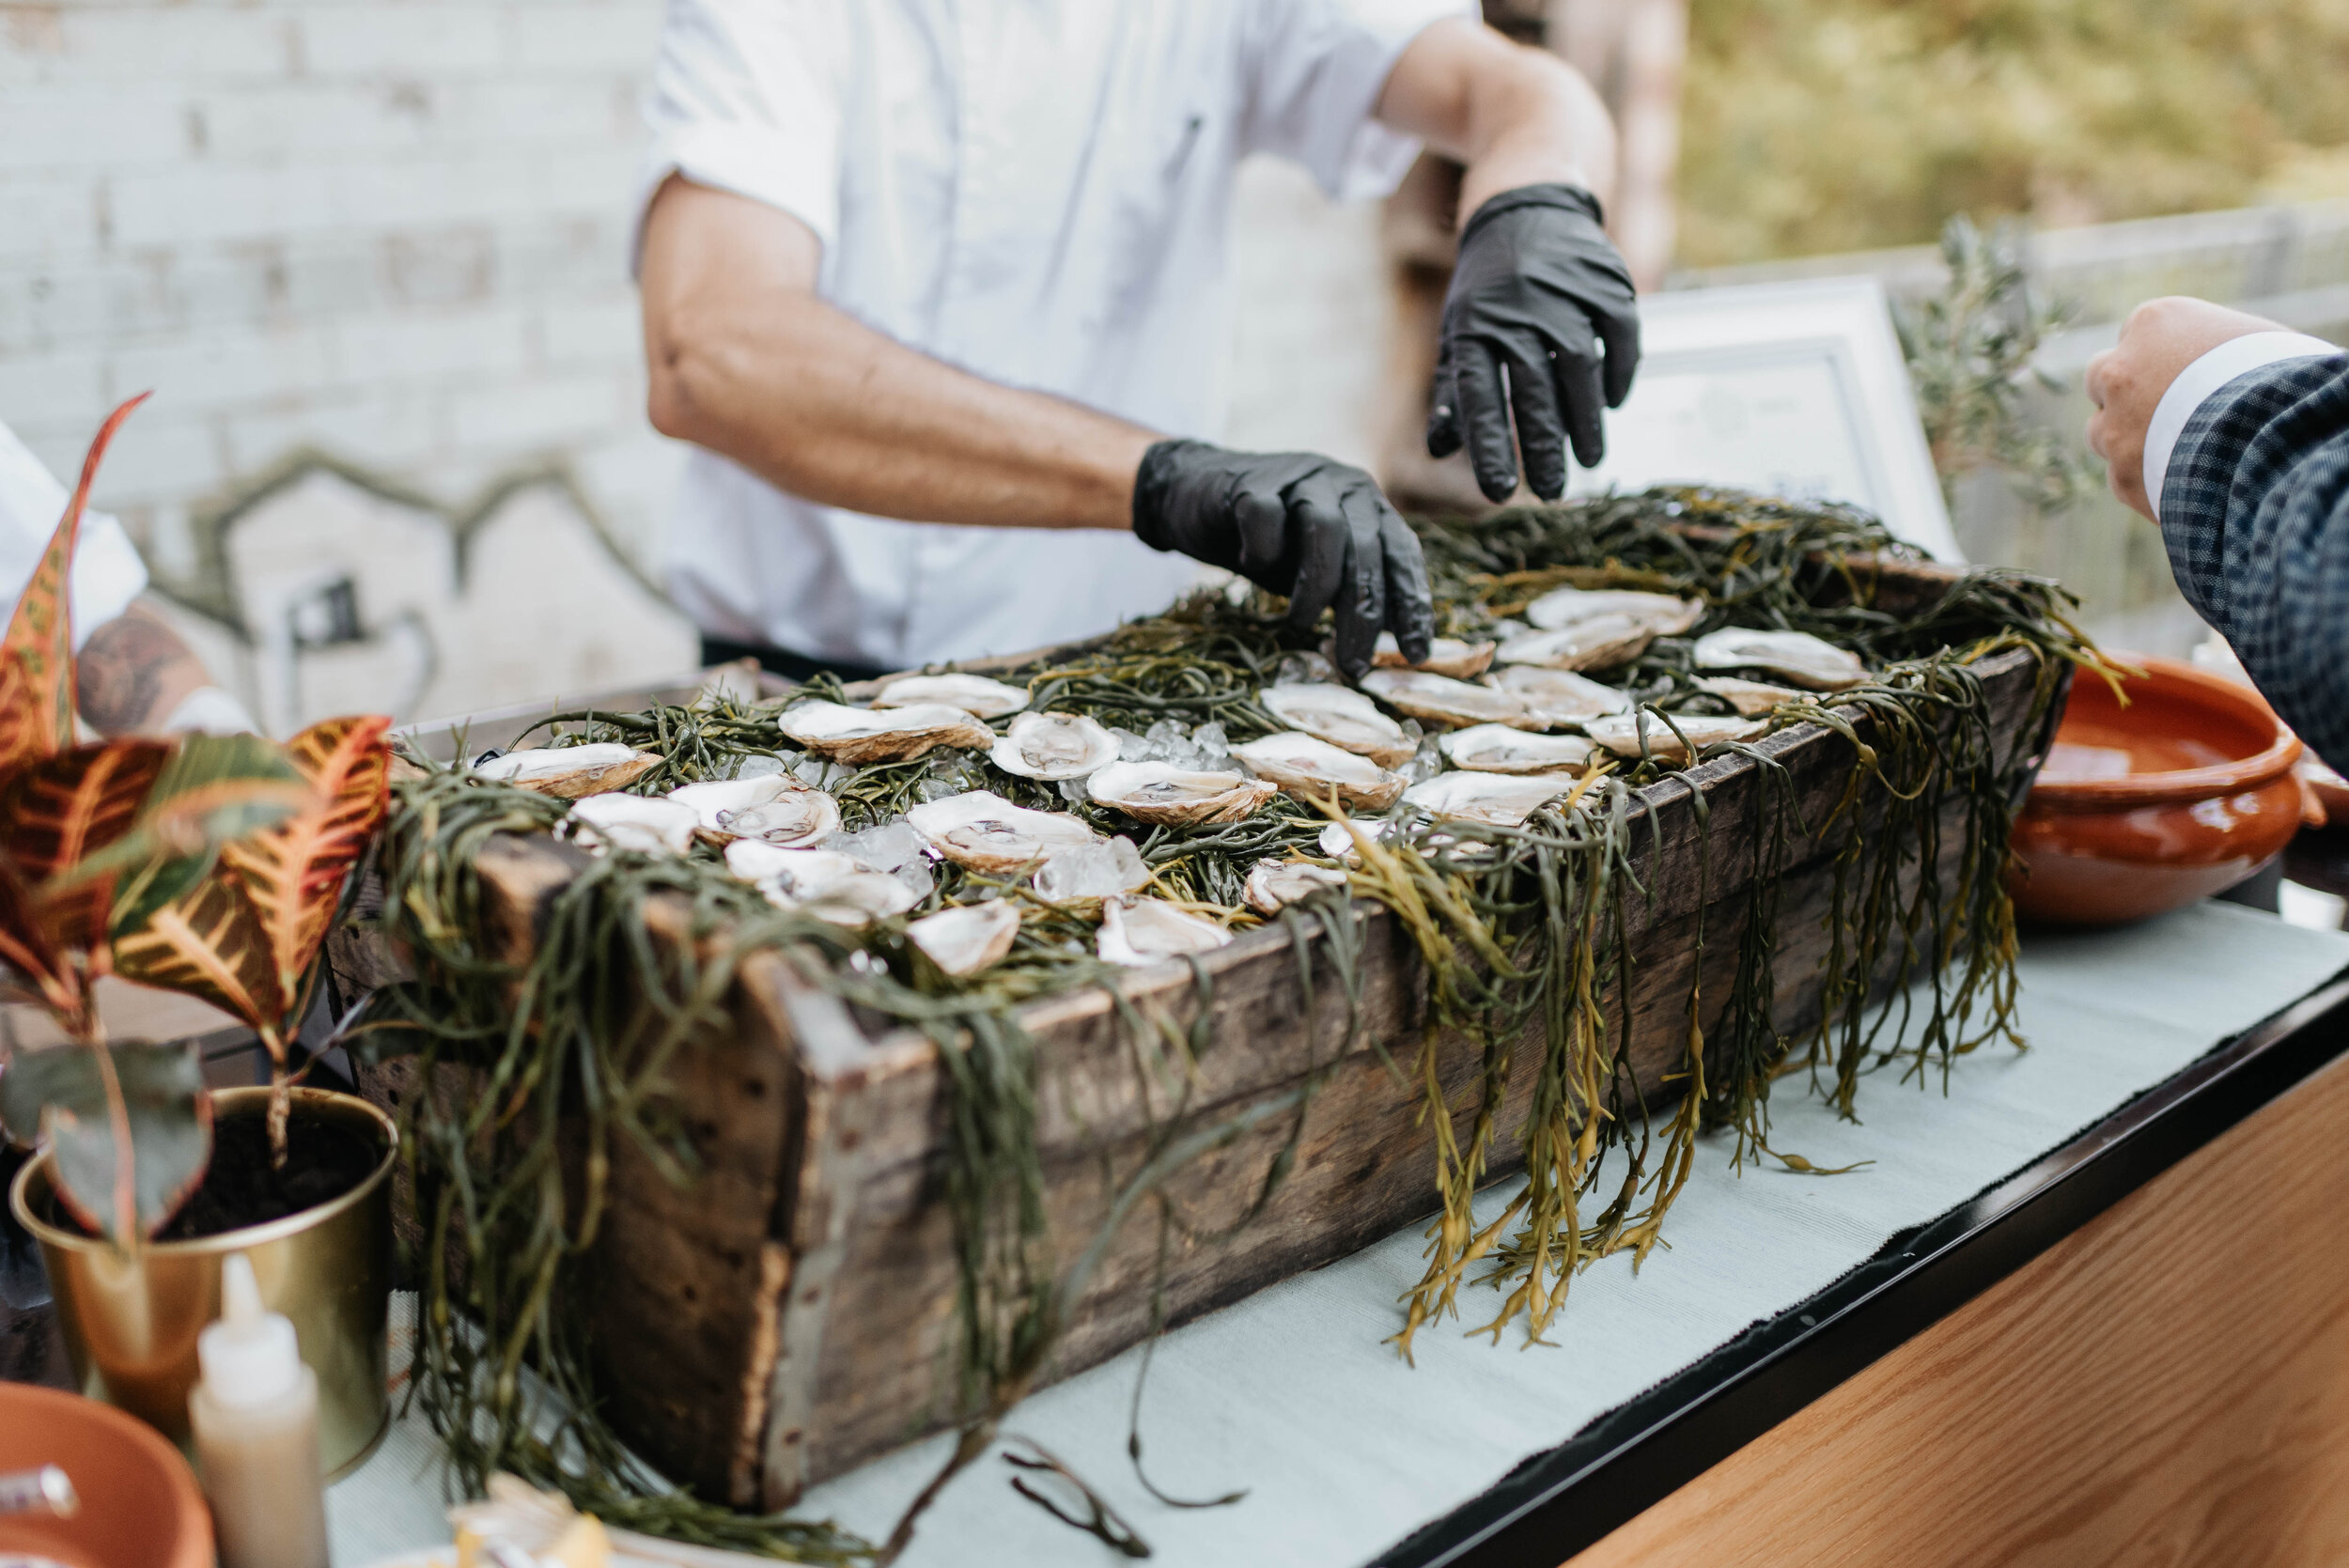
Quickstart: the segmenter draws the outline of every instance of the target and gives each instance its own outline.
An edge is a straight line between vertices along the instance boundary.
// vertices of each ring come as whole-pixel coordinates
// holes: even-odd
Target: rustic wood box
[[[809,1486],[939,1426],[951,1412],[957,1274],[943,1199],[939,1067],[929,1042],[909,1030],[869,1033],[844,1005],[767,953],[744,965],[732,1005],[732,1038],[680,1056],[674,1077],[705,1174],[681,1191],[621,1143],[589,1317],[613,1423],[647,1459],[714,1498],[778,1509]],[[1400,1085],[1369,1048],[1372,1036],[1407,1061],[1417,1048],[1423,970],[1398,921],[1373,909],[1365,923],[1364,1030],[1318,1091],[1290,1177],[1257,1221],[1222,1244],[1180,1251],[1165,1283],[1170,1318],[1178,1323],[1335,1258],[1433,1213],[1436,1161],[1419,1084]],[[1656,1104],[1682,1050],[1696,922],[1705,919],[1703,996],[1716,1011],[1729,993],[1751,868],[1748,844],[1764,805],[1760,766],[1732,754],[1646,790],[1662,846],[1650,900],[1633,900],[1634,1058],[1642,1089]],[[1129,1169],[1161,1104],[1144,1105],[1113,1003],[1091,990],[1030,1004],[1023,1017],[1048,1064],[1041,1128],[1051,1222],[1064,1250],[1090,1236],[1106,1205],[1101,1151]],[[1346,1032],[1346,1001],[1335,984],[1316,987],[1316,1016],[1304,1017],[1292,937],[1272,924],[1207,955],[1212,1017],[1187,1115],[1204,1122],[1289,1093],[1330,1059]],[[1159,1229],[1129,1223],[1108,1255],[1058,1349],[1055,1377],[1101,1361],[1144,1336]],[[1775,939],[1778,1021],[1789,1031],[1817,1018],[1832,850],[1819,840],[1789,846]],[[582,864],[575,850],[547,840],[497,839],[478,860],[499,940],[526,954],[539,908]],[[1194,1231],[1212,1231],[1240,1218],[1289,1131],[1277,1116],[1177,1175],[1170,1192]],[[1826,824],[1852,765],[1849,742],[1814,723],[1774,734],[1759,748],[1788,768],[1812,831]],[[2017,648],[1982,663],[2003,760],[2047,738],[2025,732],[2039,675],[2035,655]],[[1187,966],[1135,972],[1128,995],[1187,1024],[1198,996]],[[1947,577],[1934,567],[1890,567],[1875,602],[1897,614],[1936,594]],[[1512,1170],[1538,1041],[1522,1049],[1490,1176]],[[464,741],[472,750],[508,739],[544,708],[474,722]],[[1705,793],[1715,850],[1701,912],[1695,788]],[[1475,1054],[1455,1041],[1439,1054],[1441,1079],[1455,1091],[1475,1078]],[[346,986],[366,985],[365,955],[344,954]],[[455,744],[446,726],[421,737],[443,756]],[[1952,798],[1943,812],[1953,833],[1965,805]]]

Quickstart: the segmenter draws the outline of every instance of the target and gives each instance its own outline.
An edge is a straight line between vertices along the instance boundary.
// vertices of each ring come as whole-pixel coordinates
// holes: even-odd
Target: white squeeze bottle
[[[264,1311],[250,1259],[235,1252],[223,1261],[223,1316],[198,1334],[199,1383],[190,1394],[191,1416],[204,1487],[212,1511],[221,1568],[329,1568],[318,1435],[319,1396],[315,1373],[301,1360],[295,1330],[288,1317]]]

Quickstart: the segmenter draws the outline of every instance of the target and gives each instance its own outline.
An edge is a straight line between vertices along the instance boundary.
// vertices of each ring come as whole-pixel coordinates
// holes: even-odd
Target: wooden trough
[[[729,1038],[678,1056],[672,1076],[705,1174],[682,1191],[619,1142],[589,1312],[599,1378],[614,1425],[640,1452],[676,1478],[739,1505],[783,1508],[805,1488],[935,1428],[951,1413],[957,1278],[942,1173],[940,1067],[930,1043],[911,1031],[874,1032],[773,953],[741,968]],[[1191,1318],[1424,1219],[1438,1206],[1432,1129],[1421,1125],[1422,1088],[1396,1082],[1361,1038],[1331,1067],[1345,1027],[1345,998],[1325,974],[1306,1017],[1290,933],[1275,924],[1207,955],[1212,1019],[1187,1115],[1203,1123],[1285,1094],[1326,1067],[1290,1176],[1261,1218],[1226,1242],[1177,1251],[1165,1288],[1172,1321]],[[1760,766],[1733,754],[1646,790],[1663,843],[1651,901],[1633,900],[1634,1063],[1653,1105],[1682,1050],[1696,922],[1705,920],[1703,996],[1711,1012],[1728,997],[1751,871],[1748,846],[1764,804]],[[1114,1004],[1097,989],[1031,1003],[1022,1016],[1047,1063],[1040,1127],[1050,1219],[1063,1258],[1091,1235],[1107,1204],[1102,1156],[1129,1172],[1163,1103],[1146,1104]],[[1060,1346],[1050,1375],[1067,1375],[1137,1343],[1145,1332],[1159,1227],[1141,1222],[1114,1242]],[[1816,1020],[1831,873],[1827,843],[1790,844],[1777,915],[1777,1011],[1787,1030]],[[575,850],[544,838],[492,840],[477,861],[497,939],[511,955],[527,954],[542,906],[583,864]],[[1424,972],[1401,923],[1376,909],[1365,922],[1364,1031],[1408,1062],[1418,1048]],[[1252,1203],[1290,1124],[1282,1114],[1176,1175],[1169,1192],[1193,1232],[1228,1226]],[[1853,755],[1846,739],[1806,723],[1760,743],[1792,772],[1804,821],[1818,831],[1843,789]],[[2017,648],[1982,663],[2002,759],[2046,746],[2046,729],[2028,735],[2036,656]],[[1135,972],[1128,990],[1139,1004],[1188,1023],[1198,1001],[1190,970],[1180,964]],[[1889,567],[1875,602],[1896,613],[1929,601],[1947,580],[1937,568]],[[1513,1169],[1538,1040],[1522,1048],[1490,1175]],[[1442,1080],[1456,1092],[1475,1079],[1476,1055],[1456,1039],[1439,1053]],[[1708,798],[1713,851],[1702,911],[1694,788]],[[473,724],[467,747],[505,743],[533,715],[508,714]],[[340,949],[346,990],[369,982],[365,953]],[[427,744],[449,755],[450,733],[438,725]],[[1965,803],[1942,806],[1954,833]]]

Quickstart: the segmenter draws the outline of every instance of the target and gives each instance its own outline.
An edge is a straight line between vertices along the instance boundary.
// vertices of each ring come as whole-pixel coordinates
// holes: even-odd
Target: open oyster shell
[[[1019,807],[988,791],[976,791],[913,807],[904,817],[940,855],[970,869],[993,876],[1020,871],[1061,851],[1095,842],[1098,836],[1085,822],[1069,814],[1040,812]]]
[[[1584,770],[1594,751],[1594,743],[1583,736],[1533,734],[1499,724],[1485,724],[1445,734],[1439,742],[1443,754],[1457,768],[1504,774],[1532,774]]]
[[[730,874],[754,886],[772,904],[846,924],[861,924],[871,919],[902,913],[917,906],[924,898],[919,877],[871,870],[843,852],[811,848],[786,848],[743,837],[726,846],[725,859]]]
[[[1658,633],[1653,621],[1638,616],[1610,613],[1583,618],[1558,629],[1531,632],[1501,643],[1496,657],[1503,664],[1525,664],[1563,670],[1605,669],[1626,663],[1642,652]]]
[[[1023,713],[1012,721],[1005,735],[993,742],[988,758],[998,767],[1016,775],[1044,781],[1082,778],[1118,759],[1118,743],[1109,731],[1088,717],[1064,713]]]
[[[1258,862],[1249,873],[1244,887],[1244,899],[1250,908],[1266,916],[1275,915],[1284,906],[1327,889],[1345,887],[1349,879],[1344,872],[1301,862],[1267,860]],[[1349,838],[1347,850],[1354,848]]]
[[[1672,714],[1671,726],[1655,714],[1633,713],[1587,722],[1585,731],[1595,742],[1621,756],[1636,759],[1641,755],[1640,729],[1644,720],[1648,752],[1658,761],[1683,763],[1690,760],[1688,745],[1701,748],[1720,742],[1749,740],[1766,734],[1770,727],[1766,719]],[[1673,724],[1687,737],[1687,746],[1673,731]]]
[[[997,737],[963,709],[943,704],[922,704],[892,709],[862,709],[824,701],[810,701],[786,711],[777,722],[782,734],[816,755],[852,764],[903,761],[920,757],[940,745],[985,751]]]
[[[999,898],[977,904],[949,908],[914,921],[907,927],[907,937],[946,974],[960,977],[976,973],[1000,961],[1008,952],[1021,925],[1019,909],[1011,899]]]
[[[534,748],[508,752],[474,767],[476,775],[558,799],[571,800],[621,789],[659,765],[661,757],[616,743],[600,743],[575,747]]]
[[[1526,729],[1545,729],[1547,722],[1534,715],[1517,694],[1423,672],[1373,669],[1363,679],[1361,688],[1387,705],[1411,717],[1447,727],[1461,727],[1485,722],[1501,722]]]
[[[1518,826],[1536,809],[1572,788],[1573,779],[1558,773],[1526,776],[1464,770],[1448,772],[1410,787],[1403,797],[1406,803],[1439,818],[1460,818],[1505,827]]]
[[[1841,690],[1863,683],[1869,676],[1865,666],[1858,657],[1809,633],[1729,628],[1707,634],[1693,645],[1695,666],[1702,669],[1762,669],[1811,690]]]
[[[1322,855],[1350,864],[1360,863],[1360,846],[1347,822],[1331,821],[1321,830],[1316,840],[1317,849]],[[1359,830],[1374,843],[1382,842],[1393,833],[1396,825],[1392,821],[1353,819],[1351,827]]]
[[[787,773],[757,778],[710,782],[682,786],[665,798],[695,810],[702,838],[721,846],[738,837],[755,837],[783,847],[813,845],[841,828],[841,816],[836,801],[826,792],[808,787]]]
[[[1384,810],[1401,795],[1408,781],[1399,774],[1386,770],[1368,758],[1332,745],[1311,735],[1292,731],[1265,737],[1233,748],[1233,755],[1254,774],[1306,800],[1327,800],[1334,790],[1341,805],[1355,809]]]
[[[1382,768],[1393,768],[1412,757],[1417,744],[1365,694],[1348,688],[1329,683],[1268,685],[1259,692],[1259,701],[1268,713],[1294,731],[1308,734],[1346,751],[1366,756]]]
[[[1695,626],[1704,615],[1703,602],[1649,591],[1616,589],[1587,590],[1564,586],[1537,598],[1522,611],[1523,620],[1538,630],[1555,630],[1603,615],[1626,615],[1652,625],[1657,635],[1677,635]]]
[[[1569,671],[1529,665],[1509,665],[1492,678],[1499,689],[1518,698],[1533,715],[1554,725],[1579,724],[1587,719],[1629,710],[1633,704],[1629,693]]]
[[[1225,928],[1159,900],[1130,898],[1120,895],[1103,900],[1103,922],[1097,943],[1097,952],[1105,962],[1132,967],[1143,967],[1185,955],[1206,952],[1228,944],[1233,938]]]
[[[1807,700],[1809,694],[1798,690],[1738,677],[1721,676],[1699,676],[1692,682],[1699,690],[1728,701],[1739,715],[1747,717],[1766,716],[1783,703]]]
[[[698,820],[692,808],[670,800],[609,793],[580,798],[571,807],[569,820],[573,840],[590,850],[624,849],[657,855],[682,855],[692,845]]]
[[[970,674],[945,674],[930,675],[907,675],[888,682],[872,701],[872,707],[881,709],[937,704],[957,707],[981,720],[988,720],[1025,709],[1030,696],[1024,689]]]
[[[1377,668],[1415,669],[1463,680],[1483,674],[1492,663],[1496,644],[1490,642],[1470,642],[1451,638],[1433,638],[1427,659],[1413,666],[1404,659],[1398,641],[1392,632],[1380,632],[1374,645],[1373,664]]]
[[[1094,772],[1087,782],[1087,792],[1095,802],[1113,808],[1144,822],[1182,825],[1235,821],[1253,814],[1278,792],[1276,785],[1231,772],[1190,770],[1164,762],[1115,762]]]

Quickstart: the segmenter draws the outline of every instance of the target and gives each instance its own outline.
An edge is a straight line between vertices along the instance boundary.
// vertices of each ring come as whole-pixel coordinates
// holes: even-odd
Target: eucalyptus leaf
[[[0,1074],[0,1118],[21,1141],[43,1134],[50,1140],[58,1196],[74,1218],[120,1244],[122,1198],[132,1199],[139,1238],[150,1237],[166,1224],[201,1180],[212,1149],[210,1109],[194,1044],[121,1043],[102,1048],[118,1079],[128,1114],[134,1176],[131,1194],[117,1194],[117,1147],[97,1048],[65,1046],[18,1053]]]

